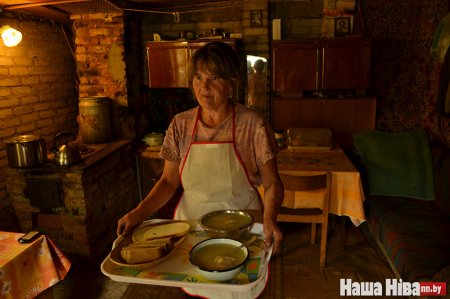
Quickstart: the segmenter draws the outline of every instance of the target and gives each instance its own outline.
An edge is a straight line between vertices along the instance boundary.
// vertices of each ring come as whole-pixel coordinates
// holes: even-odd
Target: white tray
[[[195,269],[190,263],[188,257],[190,248],[199,242],[208,238],[205,232],[198,226],[186,236],[183,243],[172,252],[166,260],[157,265],[142,270],[123,267],[113,263],[108,256],[101,264],[101,270],[103,274],[116,281],[130,283],[146,284],[164,286],[203,289],[209,289],[239,292],[249,292],[262,279],[266,276],[272,251],[271,247],[268,252],[255,246],[250,246],[254,251],[250,259],[245,268],[256,267],[251,272],[254,274],[249,274],[245,271],[240,273],[235,280],[224,282],[215,282],[207,280],[198,275]],[[250,233],[258,235],[258,240],[264,240],[263,227],[261,223],[254,223]],[[163,221],[160,219],[145,221],[142,226],[152,222]],[[118,237],[113,244],[113,248],[119,243],[122,237]]]

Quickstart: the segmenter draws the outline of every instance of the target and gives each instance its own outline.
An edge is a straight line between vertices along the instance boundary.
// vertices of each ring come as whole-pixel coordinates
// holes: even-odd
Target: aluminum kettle
[[[54,136],[54,146],[53,150],[54,154],[53,162],[57,165],[62,166],[68,166],[82,161],[81,155],[79,151],[75,148],[67,144],[67,142],[59,146],[59,142],[62,137],[76,136],[71,132],[60,132]]]

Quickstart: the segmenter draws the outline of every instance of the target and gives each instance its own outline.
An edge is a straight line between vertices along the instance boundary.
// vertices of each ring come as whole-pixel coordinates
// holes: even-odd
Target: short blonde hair
[[[209,71],[217,76],[230,82],[235,91],[239,88],[241,73],[241,59],[237,53],[229,44],[222,42],[211,42],[200,48],[193,54],[189,62],[187,71],[189,87],[192,89],[193,80],[196,75],[198,64],[204,63]]]

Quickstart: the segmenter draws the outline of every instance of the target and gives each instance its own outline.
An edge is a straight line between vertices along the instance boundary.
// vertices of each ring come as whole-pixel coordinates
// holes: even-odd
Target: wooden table
[[[27,244],[18,243],[18,240],[24,233],[17,233],[0,231],[0,279],[1,287],[0,298],[33,298],[63,279],[66,275],[70,268],[71,263],[47,236],[41,236],[31,243]]]
[[[339,146],[337,146],[332,149],[290,150],[284,150],[277,156],[279,173],[290,174],[300,174],[324,171],[331,172],[332,176],[331,181],[330,209],[330,213],[342,216],[349,216],[354,225],[358,226],[366,220],[363,206],[364,198],[364,194],[361,182],[360,174]],[[306,201],[304,206],[309,206]]]

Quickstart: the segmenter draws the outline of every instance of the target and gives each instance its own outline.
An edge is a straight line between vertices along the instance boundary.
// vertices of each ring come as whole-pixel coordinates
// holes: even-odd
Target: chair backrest
[[[328,214],[329,208],[331,174],[326,172],[304,175],[294,175],[280,174],[280,177],[284,186],[284,197],[280,213],[297,214],[297,213],[304,214]],[[311,213],[308,213],[307,210],[311,210]]]
[[[311,244],[315,244],[316,234],[316,225],[321,223],[321,233],[320,256],[319,263],[321,268],[325,266],[327,242],[328,222],[330,200],[331,178],[331,174],[326,172],[316,174],[300,175],[293,175],[279,174],[284,187],[285,194],[282,205],[277,216],[277,221],[290,222],[311,223]],[[306,198],[315,200],[316,204],[311,207],[305,206]]]

